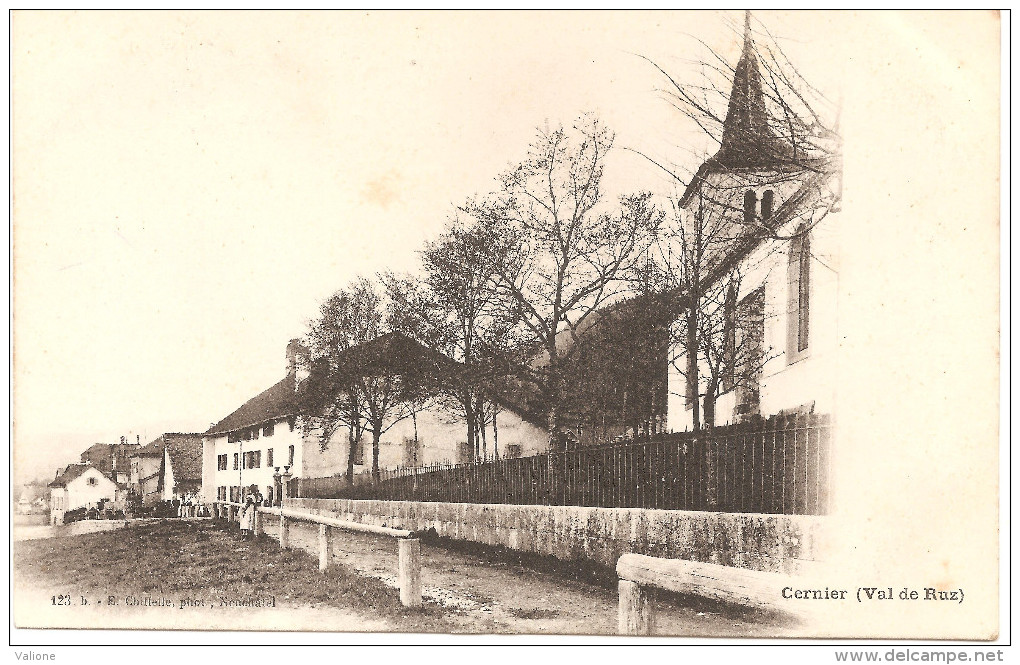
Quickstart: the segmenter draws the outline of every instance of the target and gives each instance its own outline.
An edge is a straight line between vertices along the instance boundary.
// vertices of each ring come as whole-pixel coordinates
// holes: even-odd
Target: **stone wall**
[[[548,555],[567,561],[585,559],[614,569],[621,554],[631,552],[660,557],[687,559],[758,570],[804,574],[817,566],[823,546],[824,517],[560,506],[532,506],[298,498],[286,500],[287,507],[368,524],[414,530],[435,529],[440,536]]]

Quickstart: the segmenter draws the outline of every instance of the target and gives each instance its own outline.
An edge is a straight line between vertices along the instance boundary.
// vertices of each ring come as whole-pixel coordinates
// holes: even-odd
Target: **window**
[[[274,467],[274,449],[270,448],[271,449],[267,449],[267,467]]]
[[[257,425],[256,427],[252,428],[252,439],[258,439],[260,434],[260,429]]]
[[[472,445],[466,441],[460,441],[458,444],[458,457],[457,464],[467,464],[472,462],[474,458],[474,453]]]
[[[727,288],[724,305],[724,337],[722,388],[724,393],[733,389],[735,381],[736,347],[736,315],[737,287],[736,282],[731,282]]]
[[[217,456],[217,470],[227,470],[228,466],[228,458],[227,454],[222,454]]]
[[[759,385],[763,362],[767,359],[764,355],[764,287],[760,287],[743,299],[737,307],[739,357],[736,370],[741,380],[736,388],[736,416],[738,421],[749,415],[758,413],[760,404]]]
[[[97,479],[94,477],[89,477],[87,481],[88,485],[93,486],[97,485]]]
[[[293,467],[294,462],[295,450],[295,446],[290,444],[288,452],[288,465]]]
[[[511,458],[517,458],[521,457],[522,453],[522,446],[519,444],[508,444],[506,447],[506,457]]]
[[[746,191],[744,196],[743,219],[745,225],[750,226],[755,224],[757,198],[756,193],[752,190]]]
[[[221,486],[217,488],[217,500],[225,501],[227,497],[227,486]]]
[[[403,444],[403,465],[407,467],[412,467],[416,466],[420,463],[421,451],[421,442],[413,437],[405,437]]]
[[[802,224],[791,242],[788,271],[789,278],[788,301],[788,321],[787,358],[788,362],[794,362],[804,355],[809,347],[810,299],[810,260],[811,254],[810,235],[806,226]]]
[[[238,471],[239,467],[239,453],[234,453],[233,456],[233,469]]]
[[[260,468],[261,464],[261,453],[260,449],[255,451],[248,451],[244,453],[243,463],[245,468]]]
[[[262,432],[263,436],[268,437],[273,436],[274,432],[274,422],[269,422],[263,427]]]
[[[763,194],[761,204],[761,214],[763,222],[769,222],[772,216],[774,203],[774,192],[771,190],[766,190]]]

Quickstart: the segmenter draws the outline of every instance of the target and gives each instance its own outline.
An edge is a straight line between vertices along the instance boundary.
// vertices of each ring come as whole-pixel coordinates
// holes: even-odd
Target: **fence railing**
[[[445,464],[381,471],[378,482],[350,484],[343,475],[303,480],[293,485],[291,496],[414,501],[594,506],[791,514],[825,514],[829,507],[831,418],[824,414],[801,414],[774,417],[769,420],[717,427],[706,431],[664,434],[648,439],[525,457],[453,465]]]

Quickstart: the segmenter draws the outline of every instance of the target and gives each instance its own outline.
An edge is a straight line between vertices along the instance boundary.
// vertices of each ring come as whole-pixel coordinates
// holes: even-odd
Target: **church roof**
[[[741,55],[735,67],[726,116],[723,122],[720,149],[700,166],[681,199],[681,205],[686,205],[711,173],[739,170],[783,170],[789,166],[790,151],[785,142],[778,137],[769,123],[770,115],[766,106],[758,60],[750,28],[750,13],[746,12],[743,43]]]

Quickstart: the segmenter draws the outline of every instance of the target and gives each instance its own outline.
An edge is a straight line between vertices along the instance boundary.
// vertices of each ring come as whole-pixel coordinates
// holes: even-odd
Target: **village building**
[[[141,446],[137,443],[128,443],[126,437],[122,436],[120,443],[114,444],[98,443],[94,444],[80,454],[80,463],[94,466],[103,473],[109,476],[119,483],[130,483],[130,458]]]
[[[161,492],[162,468],[166,435],[161,435],[132,454],[130,458],[130,486],[136,504],[145,507],[149,507],[162,500]]]
[[[203,440],[201,434],[165,434],[160,476],[161,500],[199,501],[201,495],[202,483]]]
[[[675,335],[670,350],[668,428],[676,432],[693,428],[697,408],[702,420],[719,424],[784,413],[834,412],[834,357],[837,347],[836,313],[838,254],[836,226],[839,222],[837,149],[825,156],[792,147],[773,129],[748,21],[740,58],[736,66],[719,150],[700,167],[679,202],[687,217],[726,241],[709,250],[698,309],[704,310],[708,291],[712,291],[724,323],[713,332],[717,357],[698,359],[696,371],[680,333]],[[702,330],[683,318],[676,325]],[[813,136],[815,148],[828,139]]]
[[[170,501],[176,499],[196,498],[201,494],[202,474],[202,435],[195,433],[164,433],[136,451],[130,456],[131,488],[137,502],[145,508],[162,501]]]
[[[210,427],[204,435],[203,484],[203,501],[227,500],[238,501],[253,484],[269,502],[279,502],[284,478],[313,478],[339,475],[347,471],[348,455],[353,455],[355,474],[372,468],[371,432],[363,432],[352,448],[347,429],[342,427],[324,442],[316,417],[302,414],[299,397],[303,382],[308,379],[310,362],[305,348],[295,339],[287,345],[286,373],[283,379]],[[466,426],[463,420],[441,409],[431,400],[425,400],[384,432],[379,445],[379,469],[420,466],[444,462],[468,462],[474,453],[467,443]],[[543,450],[548,446],[548,436],[541,424],[532,420],[518,408],[505,403],[497,416],[498,440],[504,454],[514,456],[532,455]],[[410,354],[431,354],[424,347],[399,334],[390,333],[359,347],[351,356],[352,363],[369,355],[385,359],[405,358]]]
[[[48,486],[50,490],[50,525],[63,524],[65,512],[80,508],[123,507],[123,500],[126,495],[126,485],[120,485],[91,464],[72,464],[59,471]]]
[[[47,486],[46,482],[37,480],[24,484],[21,489],[21,492],[16,505],[16,510],[19,514],[26,515],[31,514],[44,515],[49,513],[49,504],[50,490]]]

